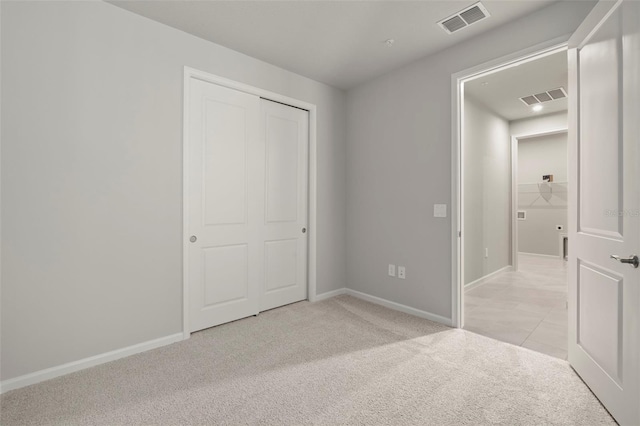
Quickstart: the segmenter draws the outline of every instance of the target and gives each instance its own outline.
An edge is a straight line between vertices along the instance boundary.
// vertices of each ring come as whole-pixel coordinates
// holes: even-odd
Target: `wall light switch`
[[[393,264],[389,264],[388,267],[388,275],[392,277],[395,277],[396,275],[396,266]]]
[[[434,217],[447,217],[447,205],[445,204],[434,204]]]
[[[406,273],[405,268],[404,266],[398,266],[398,278],[403,279],[407,278],[406,277]]]

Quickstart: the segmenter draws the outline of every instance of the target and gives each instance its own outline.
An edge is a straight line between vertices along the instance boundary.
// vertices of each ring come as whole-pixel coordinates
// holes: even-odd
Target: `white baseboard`
[[[464,287],[465,290],[470,290],[480,286],[496,276],[496,275],[500,274],[504,272],[508,272],[513,270],[513,267],[510,265],[508,265],[498,270],[486,275],[467,284]]]
[[[345,288],[341,288],[339,289],[338,289],[320,294],[318,294],[313,298],[309,300],[312,302],[318,302],[333,297],[344,294],[346,294],[347,289]]]
[[[152,340],[105,353],[38,371],[0,382],[0,394],[34,384],[92,367],[143,352],[164,346],[184,340],[184,334],[180,332],[175,334]],[[447,318],[361,292],[345,288],[342,288],[316,295],[312,301],[316,302],[340,295],[345,294],[392,309],[451,326],[451,319]]]
[[[522,252],[518,252],[518,255],[523,255],[527,256],[540,257],[547,258],[560,259],[560,255],[552,255],[544,254],[532,253]]]
[[[347,288],[346,290],[346,294],[376,304],[395,310],[426,319],[443,324],[448,326],[452,326],[452,320],[448,318],[428,312],[424,311],[404,305],[384,299]]]
[[[105,353],[53,367],[31,373],[11,379],[0,382],[0,394],[5,392],[41,382],[98,365],[136,354],[167,345],[183,340],[183,332],[174,334]]]

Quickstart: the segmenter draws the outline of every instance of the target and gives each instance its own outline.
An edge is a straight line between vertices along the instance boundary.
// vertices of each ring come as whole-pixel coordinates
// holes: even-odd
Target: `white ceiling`
[[[549,5],[557,0],[482,1],[492,16],[449,36],[435,23],[476,1],[401,1],[397,0],[375,1],[161,1],[114,0],[109,3],[283,68],[342,89],[346,89],[408,63]],[[384,43],[389,38],[396,42],[390,48]]]
[[[568,93],[567,86],[568,71],[567,66],[567,54],[565,50],[533,61],[528,62],[481,77],[465,83],[464,92],[509,121],[567,110],[567,98],[559,99],[543,103],[543,109],[539,112],[533,112],[530,106],[526,105],[518,98],[561,87]]]

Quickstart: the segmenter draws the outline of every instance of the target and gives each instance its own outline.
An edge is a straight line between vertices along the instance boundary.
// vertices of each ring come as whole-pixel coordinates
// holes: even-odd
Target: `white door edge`
[[[189,67],[185,66],[184,71],[183,98],[183,220],[182,236],[183,244],[183,339],[188,339],[191,333],[189,323],[189,277],[188,272],[189,252],[188,248],[189,240],[188,205],[189,171],[188,166],[189,128],[186,124],[189,118],[190,92],[189,87],[191,79],[196,79],[257,96],[263,98],[306,110],[309,112],[309,142],[308,197],[308,262],[307,266],[308,282],[308,297],[311,302],[316,300],[317,270],[317,140],[317,107],[313,104],[232,80]]]
[[[453,327],[462,328],[464,304],[463,247],[464,243],[462,185],[463,178],[461,145],[463,136],[462,130],[463,114],[462,102],[464,94],[462,84],[465,80],[484,74],[488,74],[510,66],[567,49],[570,34],[567,34],[479,65],[461,71],[451,75],[451,121],[452,125],[451,133],[451,230],[451,323]]]

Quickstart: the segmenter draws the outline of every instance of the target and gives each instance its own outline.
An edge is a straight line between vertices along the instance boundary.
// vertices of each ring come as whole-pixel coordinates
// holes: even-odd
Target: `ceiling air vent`
[[[553,99],[552,98],[547,92],[543,92],[534,95],[536,99],[537,99],[541,102],[547,102]]]
[[[525,96],[520,98],[522,102],[529,106],[536,104],[550,101],[567,97],[567,95],[563,87],[554,89],[532,95]]]
[[[520,98],[524,103],[528,105],[532,105],[540,102],[533,95],[529,95],[531,96],[528,96]]]
[[[559,89],[554,89],[547,92],[554,100],[557,99],[563,98],[567,96],[566,93],[563,88],[557,88]]]
[[[478,2],[464,9],[459,12],[440,21],[437,23],[449,34],[450,34],[475,23],[490,16],[489,12],[481,2]]]

